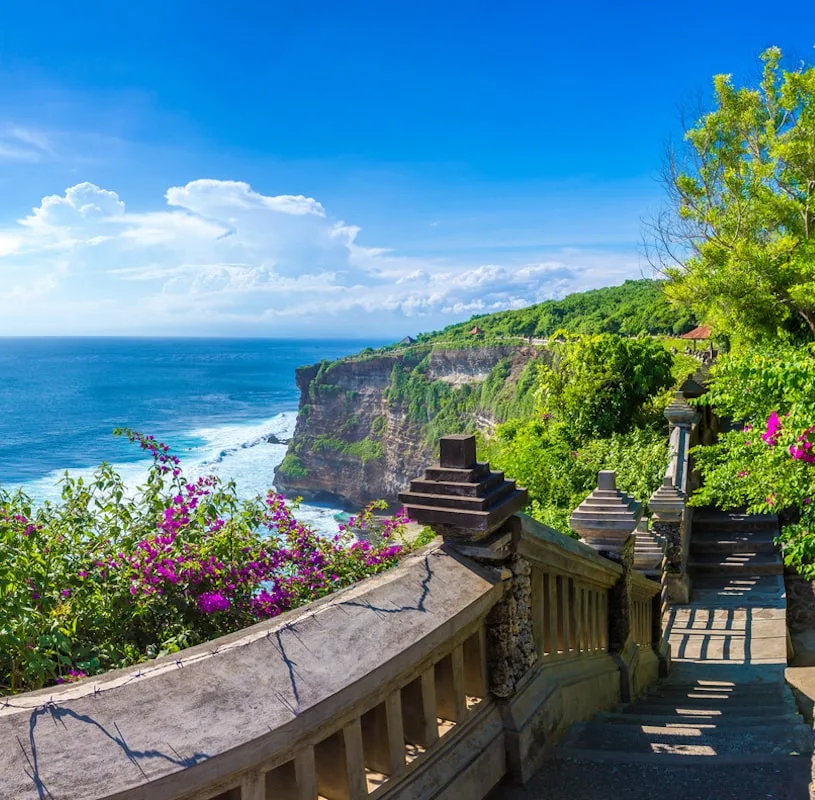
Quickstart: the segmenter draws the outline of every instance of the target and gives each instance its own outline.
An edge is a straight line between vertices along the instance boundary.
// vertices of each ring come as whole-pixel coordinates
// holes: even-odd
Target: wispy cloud
[[[55,155],[51,138],[47,133],[34,129],[13,125],[8,125],[4,127],[0,126],[0,160],[35,163],[48,159]]]

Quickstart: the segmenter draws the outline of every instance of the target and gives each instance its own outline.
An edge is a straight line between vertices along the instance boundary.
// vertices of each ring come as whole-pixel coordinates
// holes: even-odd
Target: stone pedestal
[[[515,481],[505,480],[503,473],[491,471],[489,463],[477,461],[475,437],[458,435],[443,437],[440,441],[440,465],[426,469],[423,477],[412,481],[408,492],[399,493],[399,497],[411,519],[430,526],[441,536],[460,542],[482,540],[501,527],[510,516],[528,503],[528,490],[516,486]]]
[[[664,410],[663,415],[672,427],[685,427],[690,428],[698,421],[699,416],[695,409],[688,404],[682,391],[678,391],[669,405]]]
[[[409,490],[399,495],[410,518],[427,525],[444,538],[448,545],[467,557],[500,570],[503,580],[503,598],[491,610],[486,620],[488,674],[490,690],[497,698],[508,698],[514,694],[519,683],[536,664],[537,650],[533,634],[530,564],[516,553],[520,533],[520,521],[515,515],[528,501],[527,490],[504,478],[504,473],[491,471],[489,464],[477,460],[475,437],[456,434],[440,439],[440,463],[424,471],[423,477],[412,481]]]
[[[642,515],[642,505],[616,488],[616,473],[612,471],[599,471],[597,488],[580,504],[570,517],[570,527],[579,534],[584,542],[613,560],[620,560],[626,543],[637,525]]]

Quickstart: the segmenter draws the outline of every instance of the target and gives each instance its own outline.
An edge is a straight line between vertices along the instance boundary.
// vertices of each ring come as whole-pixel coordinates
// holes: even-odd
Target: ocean
[[[334,359],[384,342],[238,339],[121,338],[0,338],[0,486],[6,489],[20,487],[38,501],[59,498],[59,480],[67,469],[74,475],[88,476],[103,461],[113,464],[129,486],[137,486],[149,464],[139,447],[111,434],[115,427],[124,426],[157,436],[180,457],[187,477],[210,473],[234,480],[242,498],[264,493],[272,485],[274,468],[282,459],[287,447],[266,442],[269,433],[287,439],[294,431],[299,394],[295,384],[295,368],[325,359]],[[297,517],[321,530],[336,528],[333,507],[307,504]]]

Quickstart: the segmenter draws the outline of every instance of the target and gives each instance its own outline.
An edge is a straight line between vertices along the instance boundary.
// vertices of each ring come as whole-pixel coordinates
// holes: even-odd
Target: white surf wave
[[[173,453],[181,458],[184,473],[189,480],[201,475],[215,474],[225,480],[234,480],[239,497],[246,499],[265,494],[272,487],[275,467],[280,464],[286,452],[286,444],[271,444],[267,440],[271,434],[282,440],[292,437],[296,421],[296,412],[284,412],[269,419],[243,424],[229,424],[204,427],[180,433],[177,441],[196,443],[185,447],[174,446],[174,437],[165,437]],[[325,505],[304,503],[296,513],[297,519],[322,533],[335,533],[337,529],[336,515],[340,509]],[[23,484],[24,491],[38,501],[58,500],[60,496],[60,481],[64,475],[64,470],[56,470],[43,477]],[[130,490],[144,482],[151,462],[147,460],[116,463],[112,464]],[[70,470],[72,476],[90,480],[95,470],[97,466]]]

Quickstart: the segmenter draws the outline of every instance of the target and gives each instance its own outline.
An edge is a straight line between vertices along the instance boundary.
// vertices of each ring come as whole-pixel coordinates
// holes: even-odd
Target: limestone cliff
[[[524,345],[442,348],[437,345],[405,347],[299,368],[296,377],[301,396],[296,430],[283,462],[276,471],[275,485],[286,494],[357,507],[380,497],[395,504],[397,493],[434,458],[439,434],[488,429],[531,402],[529,388],[536,358],[544,352],[539,348]]]

